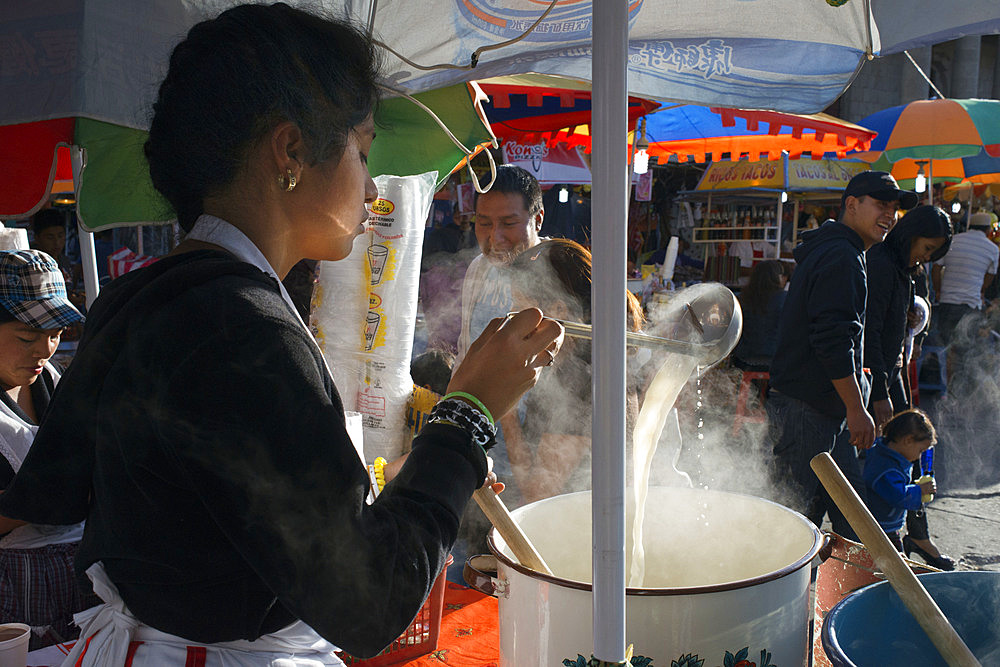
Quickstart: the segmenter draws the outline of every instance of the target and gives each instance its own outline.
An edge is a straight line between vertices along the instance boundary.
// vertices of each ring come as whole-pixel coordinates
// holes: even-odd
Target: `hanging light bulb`
[[[788,200],[788,193],[784,190],[781,194],[781,202],[785,204]]]
[[[952,203],[951,210],[952,213],[959,213],[961,210],[961,203],[957,200]]]
[[[924,167],[927,163],[927,161],[915,161],[918,166],[918,172],[915,178],[914,184],[914,188],[917,193],[924,193],[926,190],[926,178],[924,172]]]
[[[567,203],[569,199],[569,192],[567,186],[562,186],[559,192],[559,203]]]
[[[633,163],[633,169],[636,174],[645,174],[648,170],[648,162],[649,158],[647,150],[641,149],[635,153]]]
[[[645,118],[640,119],[641,137],[635,144],[635,150],[633,158],[633,171],[637,174],[645,174],[648,170],[649,155],[648,154],[648,143],[646,139],[645,128]]]

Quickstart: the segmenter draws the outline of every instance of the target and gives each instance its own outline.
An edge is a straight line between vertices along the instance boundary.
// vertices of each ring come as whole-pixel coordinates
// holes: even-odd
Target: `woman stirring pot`
[[[171,255],[111,283],[92,306],[79,350],[53,402],[53,409],[13,486],[1,497],[0,514],[52,523],[87,521],[76,569],[87,572],[104,604],[80,614],[81,640],[65,664],[136,667],[182,664],[192,656],[203,665],[340,665],[336,647],[360,657],[372,656],[396,638],[416,615],[454,542],[463,508],[488,475],[487,453],[499,418],[530,388],[561,343],[562,328],[533,308],[489,325],[452,377],[448,396],[437,405],[403,466],[373,504],[367,506],[368,476],[347,435],[341,399],[316,345],[279,282],[300,259],[338,260],[348,255],[377,193],[365,163],[373,138],[378,72],[371,42],[362,32],[346,24],[278,4],[238,6],[195,26],[173,52],[156,102],[146,149],[152,181],[176,211],[187,238]]]
[[[84,318],[68,299],[62,273],[53,257],[37,250],[12,250],[0,252],[0,435],[0,489],[7,488],[24,461],[60,376],[59,372],[49,361],[56,350],[64,327],[80,322]],[[0,623],[25,623],[32,627],[31,647],[36,648],[75,637],[71,615],[87,606],[75,580],[73,562],[84,529],[81,524],[62,526],[41,525],[0,517]]]

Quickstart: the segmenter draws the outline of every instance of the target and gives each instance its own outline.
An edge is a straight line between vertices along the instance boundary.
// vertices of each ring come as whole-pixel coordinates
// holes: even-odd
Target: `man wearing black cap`
[[[869,383],[862,371],[862,349],[867,289],[865,250],[882,241],[895,222],[898,208],[912,208],[917,202],[916,193],[900,190],[891,174],[869,170],[853,177],[842,195],[841,217],[805,234],[793,253],[797,264],[780,320],[776,353],[770,369],[770,394],[766,405],[769,421],[769,435],[778,466],[779,479],[792,487],[793,498],[782,496],[779,500],[803,513],[818,526],[829,510],[834,531],[852,539],[855,535],[822,488],[808,463],[817,453],[834,451],[839,437],[843,444],[834,453],[849,479],[853,477],[864,492],[856,450],[869,449],[875,438],[875,425],[866,408]]]

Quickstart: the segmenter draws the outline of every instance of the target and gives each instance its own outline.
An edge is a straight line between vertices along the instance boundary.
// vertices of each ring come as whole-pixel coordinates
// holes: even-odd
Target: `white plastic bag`
[[[313,310],[313,326],[347,410],[354,410],[363,414],[365,457],[369,462],[379,455],[391,460],[405,452],[408,435],[404,410],[413,387],[409,372],[416,318],[420,265],[424,228],[437,178],[436,171],[414,176],[380,176],[375,179],[381,197],[372,205],[366,234],[358,238],[349,257],[338,262],[322,262]]]

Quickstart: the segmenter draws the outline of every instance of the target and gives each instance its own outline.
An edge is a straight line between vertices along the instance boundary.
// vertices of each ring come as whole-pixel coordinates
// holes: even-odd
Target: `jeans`
[[[823,488],[809,464],[813,457],[823,452],[830,452],[857,492],[865,499],[865,487],[855,448],[850,445],[845,419],[820,412],[803,401],[772,390],[767,400],[768,430],[778,483],[773,500],[801,513],[819,527],[824,517],[829,512],[833,530],[848,539],[857,540],[856,535]]]

